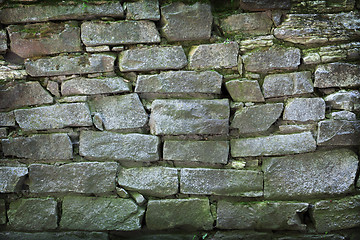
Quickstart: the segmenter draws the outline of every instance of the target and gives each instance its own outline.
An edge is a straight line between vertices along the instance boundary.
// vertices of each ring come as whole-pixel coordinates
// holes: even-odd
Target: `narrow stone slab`
[[[326,106],[325,101],[321,98],[294,98],[288,100],[285,106],[283,117],[283,120],[299,121],[303,122],[308,121],[316,121],[321,120],[325,118],[325,110]]]
[[[158,144],[160,144],[160,140],[158,137],[144,134],[124,134],[109,132],[83,131],[80,134],[80,146],[79,151],[81,156],[91,160],[122,160],[135,161],[150,162],[159,160]]]
[[[341,120],[356,121],[356,114],[352,112],[346,111],[340,111],[336,112],[332,112],[331,114],[331,118],[335,120]]]
[[[162,70],[183,69],[187,64],[187,59],[184,51],[181,46],[161,47],[155,46],[153,47],[132,49],[121,52],[119,56],[119,63],[120,71],[124,72],[133,71],[141,71]]]
[[[315,71],[315,79],[314,86],[319,88],[338,87],[353,87],[360,86],[360,65],[345,63],[329,63],[331,64],[322,65],[318,66]]]
[[[60,223],[60,229],[78,230],[99,231],[113,230],[124,231],[130,231],[139,230],[141,227],[141,220],[145,211],[141,209],[130,199],[94,197],[81,197],[79,196],[75,197],[65,196],[62,205],[62,217]]]
[[[241,229],[272,230],[293,230],[302,231],[306,230],[306,225],[303,224],[299,214],[304,213],[308,210],[309,203],[281,202],[231,202],[224,200],[218,201],[217,212],[217,227],[221,229]]]
[[[144,167],[140,168],[121,168],[118,176],[117,183],[122,187],[128,190],[136,191],[148,196],[164,197],[178,193],[178,173],[177,169],[173,168],[163,167]]]
[[[28,109],[22,109],[14,110],[16,120],[20,127],[25,131],[34,130],[57,129],[67,127],[71,127],[92,126],[92,122],[91,118],[90,111],[86,103],[73,103],[69,104],[56,104],[51,106],[47,106]]]
[[[330,106],[331,109],[335,109],[351,111],[355,110],[360,109],[360,92],[357,90],[345,91],[347,90],[340,90],[340,91],[329,95],[325,97],[325,101],[328,106]]]
[[[356,195],[356,196],[344,198],[339,200],[323,200],[315,203],[313,208],[311,212],[312,219],[314,219],[314,223],[317,231],[323,233],[330,231],[342,230],[345,229],[359,227],[360,225],[360,220],[359,216],[360,208],[360,195]]]
[[[323,146],[344,146],[359,145],[360,133],[360,121],[335,120],[325,120],[318,123],[318,132],[317,141],[318,145]]]
[[[293,2],[291,9],[292,12],[311,13],[327,13],[344,12],[348,12],[354,10],[356,2],[356,0],[338,1],[333,2],[329,1],[318,1],[314,0],[310,1],[306,1],[302,0],[304,1]]]
[[[246,10],[253,11],[260,11],[276,9],[290,9],[291,7],[291,0],[275,0],[277,1],[269,0],[240,0],[240,4],[241,8]]]
[[[0,126],[8,127],[15,126],[15,116],[13,111],[9,112],[0,112]]]
[[[265,159],[263,163],[264,179],[264,194],[265,198],[274,199],[303,199],[334,196],[353,192],[355,189],[354,183],[358,166],[358,157],[353,151],[345,149],[338,149],[327,151],[316,151],[318,152],[275,158]]]
[[[28,174],[28,168],[24,166],[0,166],[0,193],[10,193],[19,191],[21,188],[26,175]]]
[[[280,155],[302,153],[315,151],[316,147],[316,142],[311,133],[312,132],[305,132],[301,133],[284,135],[275,135],[263,137],[251,138],[232,139],[230,142],[231,148],[231,155],[234,157],[259,156],[265,156]]]
[[[4,199],[0,199],[0,223],[1,225],[6,224],[7,221],[6,212],[5,200]],[[1,238],[1,234],[0,236]]]
[[[229,141],[165,141],[163,149],[163,159],[173,161],[194,162],[209,163],[214,164],[218,163],[221,164],[225,164],[228,162],[229,148]]]
[[[72,159],[73,155],[72,143],[68,135],[63,133],[57,133],[53,134],[35,134],[28,137],[19,137],[11,139],[4,139],[0,140],[1,142],[3,151],[5,156],[12,156],[20,158],[24,158],[40,160],[63,160]]]
[[[23,198],[10,203],[8,213],[8,217],[9,221],[8,226],[15,230],[40,231],[56,229],[57,227],[57,202],[52,198],[29,198],[25,199]]]
[[[181,169],[180,176],[180,192],[184,194],[214,195],[245,197],[261,197],[263,194],[263,176],[262,172],[248,170],[214,169],[190,168]]]
[[[238,66],[238,56],[239,48],[238,43],[234,42],[227,43],[223,43],[205,44],[192,47],[189,54],[189,69],[212,69],[233,68]]]
[[[240,80],[232,80],[225,83],[226,88],[229,93],[231,97],[234,101],[245,102],[263,102],[265,101],[258,82],[257,80],[252,80],[242,79]]]
[[[76,240],[108,240],[108,233],[98,232],[82,232],[78,231],[62,232],[36,232],[32,233],[20,232],[16,232],[10,231],[12,232],[0,232],[0,239],[15,240],[23,239],[30,240],[46,240],[50,239],[59,240],[69,240],[67,239]]]
[[[110,72],[114,71],[115,56],[104,54],[86,54],[78,56],[59,56],[53,57],[34,60],[29,60],[25,62],[26,72],[30,75],[34,77],[48,76],[65,75],[80,74],[84,74],[104,72]]]
[[[0,30],[0,53],[5,53],[8,48],[7,43],[7,35],[5,30]]]
[[[149,20],[156,21],[160,20],[160,15],[159,4],[158,0],[139,0],[141,1],[131,2],[125,2],[124,4],[124,8],[126,11],[126,19],[133,20]]]
[[[81,28],[81,38],[83,42],[87,46],[114,45],[128,44],[149,43],[160,43],[160,36],[157,30],[154,22],[146,21],[123,21],[109,22],[91,21],[82,23]]]
[[[145,219],[147,228],[151,230],[161,230],[178,228],[182,229],[201,230],[211,230],[213,227],[213,219],[210,212],[209,200],[201,198],[190,198],[188,199],[175,199],[153,200],[149,200]]]
[[[206,100],[182,100],[178,99],[174,100],[154,100],[151,107],[152,110],[149,123],[151,133],[157,135],[170,135],[193,134],[228,134],[228,124],[230,112],[229,103],[228,99]]]
[[[30,181],[29,188],[31,193],[50,193],[63,192],[86,193],[95,193],[93,194],[109,193],[115,190],[115,180],[117,172],[118,163],[112,162],[82,162],[78,163],[73,163],[61,165],[33,164],[29,165],[29,177]]]

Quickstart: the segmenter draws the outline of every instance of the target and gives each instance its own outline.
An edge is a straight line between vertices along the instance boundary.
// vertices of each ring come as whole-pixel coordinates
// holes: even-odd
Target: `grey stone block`
[[[234,101],[245,102],[265,102],[264,97],[261,91],[259,84],[257,80],[252,80],[242,79],[240,80],[235,80],[227,81],[225,84],[227,90]]]
[[[8,166],[4,165],[6,166],[0,166],[0,193],[7,193],[16,192],[20,190],[27,174],[28,174],[28,168],[25,166]]]
[[[7,43],[7,35],[5,30],[0,30],[0,53],[5,53],[8,48]]]
[[[336,112],[332,112],[331,114],[331,117],[335,120],[341,120],[356,121],[356,114],[352,112],[346,111],[340,111]]]
[[[70,240],[68,239],[75,240],[108,240],[108,235],[107,233],[99,232],[82,232],[78,231],[68,232],[36,232],[32,233],[22,232],[16,232],[10,231],[12,232],[0,232],[0,239],[15,240],[25,239],[28,240],[47,240],[51,239],[58,240]]]
[[[124,4],[124,8],[126,11],[126,19],[133,20],[149,20],[156,21],[160,20],[160,15],[159,4],[158,0],[139,0],[141,1],[131,2],[125,2]]]
[[[13,111],[9,112],[0,112],[0,126],[10,127],[15,126],[15,116]]]
[[[315,73],[315,79],[314,86],[319,88],[338,87],[353,87],[360,86],[360,65],[347,63],[331,63],[324,65],[320,65],[316,68]]]
[[[347,90],[341,90],[337,92],[329,95],[325,97],[325,101],[328,106],[332,109],[346,110],[349,111],[356,110],[360,110],[360,92],[357,90],[345,91]]]
[[[323,146],[344,146],[359,145],[360,141],[359,142],[360,136],[360,121],[335,120],[326,120],[318,123],[318,132],[317,141],[318,145]]]
[[[304,122],[309,121],[316,121],[321,120],[325,118],[325,110],[326,106],[325,101],[321,98],[294,98],[288,100],[285,106],[283,117],[283,120],[298,121]]]
[[[270,0],[240,0],[240,5],[242,9],[253,11],[260,11],[276,9],[290,9],[291,7],[291,0],[278,0],[274,1]]]

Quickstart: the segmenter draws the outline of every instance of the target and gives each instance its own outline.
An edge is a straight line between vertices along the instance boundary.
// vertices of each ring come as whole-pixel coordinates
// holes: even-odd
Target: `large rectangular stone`
[[[6,166],[0,166],[0,193],[9,193],[16,192],[20,190],[27,174],[28,174],[28,168],[25,166],[8,166],[4,165]]]
[[[150,162],[159,160],[159,152],[158,148],[161,140],[158,137],[144,134],[123,134],[111,132],[81,131],[80,136],[80,155],[92,160],[122,160],[131,161]]]
[[[126,19],[133,20],[149,20],[156,21],[160,20],[160,16],[159,1],[157,0],[139,0],[141,1],[131,2],[125,2],[124,5],[124,9],[126,9]]]
[[[310,131],[302,133],[291,134],[283,135],[275,135],[263,137],[249,138],[233,139],[230,141],[231,149],[231,153],[232,157],[260,156],[264,156],[281,155],[301,153],[310,152],[315,151],[316,147],[316,142]]]
[[[218,134],[223,135],[228,133],[230,109],[228,99],[206,100],[183,100],[179,99],[169,100],[163,100],[154,100],[151,107],[150,121],[149,121],[151,133],[157,135],[170,135],[193,134]]]
[[[11,126],[15,126],[15,116],[13,111],[9,112],[0,112],[0,126],[11,127]]]
[[[187,168],[183,168],[180,173],[180,192],[184,194],[214,195],[245,197],[261,197],[263,194],[263,176],[262,172],[249,170],[217,169],[188,168]]]
[[[314,86],[319,88],[340,87],[355,87],[360,86],[360,65],[347,63],[332,63],[324,65],[320,65],[316,68],[315,73],[315,79]]]
[[[359,145],[360,141],[360,121],[335,120],[326,120],[318,123],[318,127],[317,144],[321,146],[344,146]]]
[[[316,121],[321,120],[325,118],[325,111],[326,105],[324,99],[323,99],[319,97],[317,98],[298,98],[288,99],[286,103],[283,115],[283,120],[298,121],[302,122],[311,121]]]
[[[48,239],[57,240],[70,240],[68,239],[75,240],[108,240],[108,233],[100,232],[83,232],[79,231],[59,232],[35,232],[31,233],[27,232],[19,232],[9,231],[7,232],[0,232],[0,239],[13,240],[18,240],[22,239],[31,240],[50,240]]]
[[[351,193],[355,191],[354,183],[358,166],[358,156],[350,150],[344,149],[326,151],[319,151],[311,153],[282,157],[266,159],[263,160],[264,182],[264,194],[265,198],[274,199],[303,199],[334,196],[341,194]]]
[[[68,192],[94,194],[109,193],[115,190],[115,180],[117,172],[118,163],[112,162],[80,162],[78,163],[73,163],[61,165],[33,164],[29,165],[29,177],[30,181],[29,188],[30,192],[35,193],[51,193]]]
[[[0,53],[5,53],[8,48],[7,43],[7,35],[5,30],[0,30]]]

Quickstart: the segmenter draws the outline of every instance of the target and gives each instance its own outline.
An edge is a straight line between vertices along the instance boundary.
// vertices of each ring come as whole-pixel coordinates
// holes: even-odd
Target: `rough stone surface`
[[[304,239],[315,240],[343,240],[347,239],[343,236],[338,234],[333,234],[328,233],[324,234],[296,234],[292,235],[288,234],[284,234],[283,236],[279,236],[276,238],[274,239],[279,240],[300,240]]]
[[[263,194],[263,176],[262,172],[248,170],[214,169],[190,168],[181,169],[180,176],[180,192],[184,194],[216,195],[244,197],[261,197]]]
[[[28,58],[46,55],[68,52],[78,52],[82,51],[80,37],[80,28],[76,22],[55,23],[50,22],[46,23],[42,23],[23,25],[10,25],[7,29],[10,40],[10,48],[12,52],[23,58]]]
[[[81,28],[81,38],[83,42],[86,46],[115,45],[127,44],[150,43],[160,43],[160,36],[157,30],[154,22],[146,21],[127,21],[105,22],[97,22],[86,22],[82,23]]]
[[[258,82],[257,80],[251,80],[243,79],[241,80],[232,80],[225,83],[226,88],[229,93],[231,97],[234,101],[247,102],[263,102],[265,101]]]
[[[330,231],[340,230],[349,228],[358,227],[360,226],[360,220],[359,216],[360,208],[360,195],[356,195],[356,196],[344,198],[339,200],[333,200],[331,201],[327,200],[323,200],[315,203],[311,215],[315,225],[317,231],[323,233]]]
[[[230,42],[228,43],[223,43],[205,44],[192,47],[189,54],[189,68],[194,69],[215,69],[230,68],[234,68],[238,66],[238,56],[239,48],[238,43],[234,42]]]
[[[60,97],[59,86],[59,84],[57,82],[53,81],[48,81],[46,88],[53,96]]]
[[[21,80],[26,79],[27,75],[26,71],[24,70],[10,70],[8,69],[4,70],[0,68],[0,81],[6,81],[17,80]]]
[[[262,36],[254,37],[249,39],[241,40],[240,43],[240,50],[241,52],[245,52],[251,50],[261,47],[270,47],[274,45],[273,40],[275,39],[273,35],[265,35],[267,36]]]
[[[118,177],[117,181],[119,185],[127,190],[131,190],[136,191],[149,196],[163,197],[176,194],[178,191],[178,173],[177,169],[173,168],[163,167],[148,167],[144,168],[121,168]]]
[[[28,137],[18,137],[11,139],[2,139],[1,142],[3,151],[5,156],[14,156],[20,158],[24,158],[40,160],[65,160],[73,158],[73,153],[72,144],[68,135],[63,133],[56,133],[54,134],[35,134]]]
[[[198,2],[192,5],[186,5],[180,2],[177,2],[161,7],[161,12],[162,32],[165,37],[168,41],[175,41],[198,40],[205,40],[210,39],[212,26],[213,18],[211,11],[211,6],[208,4]]]
[[[9,112],[0,112],[0,126],[9,126],[7,127],[15,126],[15,116],[13,111]]]
[[[329,95],[325,97],[325,101],[328,106],[332,109],[347,110],[347,111],[358,110],[360,109],[360,92],[356,90],[349,91],[341,90],[340,91]]]
[[[342,146],[359,145],[360,133],[360,121],[333,120],[327,120],[319,122],[318,127],[318,132],[317,141],[318,145],[325,146]]]
[[[4,30],[0,30],[0,53],[2,53],[6,52],[7,48],[8,50],[7,42],[7,38],[6,31]]]
[[[181,69],[187,65],[187,59],[184,51],[181,46],[163,47],[153,46],[153,47],[133,49],[127,50],[120,53],[119,58],[119,63],[120,71],[124,72],[133,71],[141,71],[162,70]]]
[[[350,150],[344,149],[336,149],[338,150],[320,151],[311,153],[275,158],[265,159],[263,163],[264,179],[264,194],[265,198],[276,199],[304,199],[338,195],[352,192],[355,190],[354,183],[358,166],[358,158],[356,154]]]
[[[141,1],[131,2],[126,2],[124,3],[124,7],[126,11],[126,19],[133,20],[149,20],[156,21],[160,20],[160,15],[159,4],[158,0],[139,0]]]
[[[178,99],[174,100],[163,100],[154,100],[151,107],[152,111],[150,117],[150,129],[152,134],[159,135],[170,135],[193,134],[227,134],[228,130],[229,115],[230,113],[229,103],[227,99],[209,100],[182,100]]]
[[[99,113],[102,117],[103,123],[106,130],[121,130],[141,128],[147,123],[148,119],[148,115],[145,110],[137,94],[126,94],[128,95],[112,96],[100,96],[94,99],[90,103],[90,107],[92,112]]]
[[[283,120],[299,121],[303,122],[308,121],[317,121],[325,118],[325,110],[326,106],[325,101],[321,98],[295,98],[293,99],[289,99],[286,104],[285,107],[283,116]]]
[[[238,129],[240,134],[252,133],[261,132],[268,130],[271,126],[280,116],[283,110],[283,103],[272,103],[274,104],[254,105],[256,106],[245,107],[240,110],[237,110],[231,123],[230,127]]]
[[[98,94],[117,93],[130,92],[130,87],[123,77],[116,77],[94,78],[88,78],[80,77],[78,78],[70,79],[70,80],[62,82],[61,87],[61,92],[63,96],[74,95],[87,95]]]
[[[163,149],[163,159],[168,160],[174,161],[193,162],[210,163],[214,164],[216,163],[225,164],[228,162],[229,146],[229,141],[173,141],[165,141]]]
[[[149,200],[145,218],[146,226],[151,230],[161,230],[177,228],[181,228],[197,230],[208,230],[212,229],[213,223],[213,219],[210,212],[209,200],[200,198],[191,198],[187,199],[175,199],[153,200]]]
[[[302,153],[315,151],[316,147],[316,143],[315,140],[310,132],[305,132],[301,133],[284,135],[275,135],[263,137],[249,138],[233,139],[230,141],[231,151],[231,155],[234,157],[259,156],[265,156],[280,155]]]
[[[23,239],[30,240],[47,240],[51,239],[58,240],[70,240],[68,239],[75,240],[108,240],[108,235],[107,233],[99,232],[79,232],[74,231],[70,232],[37,232],[33,233],[19,232],[0,232],[0,239],[15,240]]]
[[[108,52],[110,51],[110,47],[108,46],[96,46],[92,47],[85,47],[87,53],[88,52]]]
[[[355,0],[347,0],[337,1],[331,2],[333,1],[320,0],[322,1],[314,0],[310,0],[308,1],[299,1],[293,2],[291,9],[292,12],[310,13],[314,13],[343,12],[354,10]]]
[[[60,129],[59,128],[69,127],[92,126],[92,122],[89,109],[86,103],[73,103],[69,104],[56,104],[51,106],[47,106],[39,107],[28,109],[22,109],[14,110],[16,120],[20,127],[21,128],[26,131],[31,130]]]
[[[260,232],[241,230],[234,230],[230,231],[217,231],[213,237],[209,239],[214,240],[244,240],[248,239],[257,240],[271,240],[272,234],[268,232]]]
[[[79,163],[73,163],[61,165],[31,164],[29,167],[29,177],[30,181],[29,188],[31,193],[50,193],[63,192],[86,193],[93,193],[98,194],[111,192],[115,190],[115,181],[118,165],[116,162],[106,162],[102,163],[98,162],[81,162]]]
[[[353,87],[360,86],[360,65],[353,64],[347,63],[329,63],[331,64],[321,65],[316,68],[315,75],[315,79],[314,86],[319,88],[338,87]]]
[[[341,120],[356,121],[356,114],[352,112],[346,111],[341,111],[337,112],[333,112],[331,113],[331,117],[335,120]]]
[[[81,156],[91,160],[122,160],[135,161],[150,162],[159,160],[159,155],[158,146],[160,143],[159,137],[142,134],[124,134],[108,132],[82,131],[80,134],[80,147],[79,151]]]
[[[8,225],[11,229],[18,230],[38,231],[51,230],[57,228],[57,202],[52,198],[28,198],[26,199],[20,199],[10,203],[10,206],[8,212],[8,217],[9,221]]]
[[[16,192],[20,190],[21,190],[23,182],[25,178],[25,177],[28,173],[28,168],[24,166],[0,166],[0,193],[7,193]]]
[[[145,211],[141,209],[130,199],[94,197],[75,197],[65,196],[62,205],[62,217],[60,223],[61,229],[99,231],[113,230],[128,231],[139,230],[141,227],[141,220]]]
[[[312,75],[310,71],[306,71],[302,72],[289,73],[281,74],[277,74],[269,75],[264,78],[264,82],[262,86],[265,99],[266,98],[279,97],[311,93],[314,91],[313,82],[312,84],[311,75]]]
[[[272,47],[266,50],[258,50],[242,56],[245,68],[245,70],[252,72],[258,72],[263,73],[270,72],[276,70],[296,70],[300,64],[300,58],[301,56],[299,48],[292,48]]]
[[[114,71],[115,56],[104,54],[85,54],[78,56],[59,56],[34,60],[29,60],[25,62],[26,72],[30,75],[34,77],[47,76],[66,75],[77,74],[85,74],[103,72],[110,72]]]
[[[290,9],[291,5],[291,0],[278,0],[274,1],[270,0],[240,0],[240,5],[242,9],[253,11],[260,11],[276,9]]]
[[[4,199],[0,199],[0,225],[6,224],[7,219],[6,218],[6,208]],[[1,238],[1,234],[0,236]]]
[[[45,104],[53,103],[53,99],[49,93],[45,90],[42,87],[38,82],[29,82],[21,83],[15,82],[7,84],[3,85],[0,85],[0,110],[9,110],[26,106]]]

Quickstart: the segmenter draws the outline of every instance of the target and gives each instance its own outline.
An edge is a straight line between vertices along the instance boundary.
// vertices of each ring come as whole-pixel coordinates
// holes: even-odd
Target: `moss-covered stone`
[[[247,102],[265,102],[264,97],[261,91],[258,81],[254,80],[241,79],[239,80],[235,80],[227,81],[225,84],[227,90],[234,101]]]

